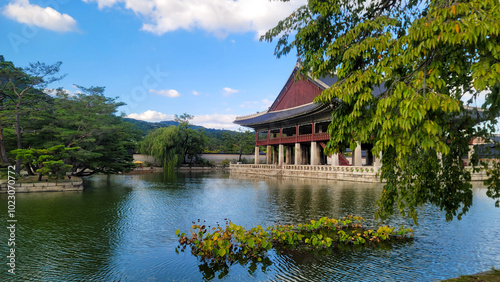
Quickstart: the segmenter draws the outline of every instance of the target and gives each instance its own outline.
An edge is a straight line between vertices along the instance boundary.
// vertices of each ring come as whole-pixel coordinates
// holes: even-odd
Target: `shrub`
[[[408,239],[412,237],[413,230],[403,227],[398,230],[388,226],[381,226],[376,231],[362,227],[363,218],[351,215],[338,219],[323,217],[317,221],[311,220],[309,224],[289,225],[276,225],[265,229],[259,225],[249,230],[228,221],[225,227],[218,226],[212,228],[193,222],[190,239],[179,230],[175,231],[179,239],[178,249],[184,250],[187,246],[191,246],[191,252],[203,261],[219,264],[248,259],[260,261],[267,257],[267,251],[274,247],[279,250],[285,248],[308,250],[313,250],[329,248],[341,245],[363,245],[398,239]]]

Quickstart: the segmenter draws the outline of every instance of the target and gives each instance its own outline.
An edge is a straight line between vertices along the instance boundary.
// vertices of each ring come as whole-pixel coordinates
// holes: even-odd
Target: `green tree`
[[[17,149],[22,149],[22,135],[23,135],[20,117],[23,111],[28,107],[27,104],[35,104],[39,101],[38,96],[45,97],[44,93],[36,89],[44,89],[48,84],[61,79],[65,76],[56,76],[60,69],[61,62],[51,65],[39,62],[35,63],[31,63],[25,69],[16,67],[11,63],[4,60],[3,55],[0,58],[0,74],[2,85],[1,93],[3,106],[8,106],[9,102],[13,107],[13,113],[15,120],[15,131],[17,138]],[[17,158],[16,163],[16,173],[19,174],[21,161]],[[2,154],[5,157],[4,151]]]
[[[178,122],[179,134],[179,140],[182,153],[181,152],[180,158],[183,162],[185,158],[190,159],[190,163],[193,163],[193,161],[199,161],[200,157],[204,150],[206,141],[206,138],[203,131],[201,130],[192,129],[190,126],[190,122],[193,118],[193,116],[186,113],[179,116],[175,115],[174,121]]]
[[[239,160],[237,161],[241,162],[242,160],[242,154],[250,154],[254,152],[255,144],[255,133],[248,130],[243,131],[239,129],[238,133],[238,137],[237,148],[239,156]]]
[[[41,181],[43,175],[47,175],[49,179],[63,179],[67,172],[71,171],[72,165],[64,164],[64,160],[68,157],[68,153],[80,149],[77,147],[71,148],[67,148],[63,145],[59,145],[44,149],[16,149],[11,152],[16,155],[16,159],[20,159],[23,163],[29,163],[36,167],[36,172],[38,172],[38,181]]]
[[[175,121],[178,122],[178,126],[171,126],[164,128],[159,128],[149,132],[141,143],[140,148],[140,153],[151,155],[156,159],[162,161],[163,165],[164,171],[170,173],[177,167],[178,167],[185,161],[186,157],[192,162],[194,160],[198,160],[205,147],[205,137],[202,131],[198,130],[194,130],[190,128],[189,120],[193,118],[191,115],[185,113],[180,116],[175,115]]]
[[[325,149],[327,153],[337,152],[344,143],[355,149],[357,142],[372,143],[374,154],[383,153],[382,179],[388,181],[378,202],[377,216],[383,219],[393,213],[395,205],[403,215],[407,214],[417,222],[417,207],[430,202],[445,211],[447,220],[460,217],[467,212],[472,203],[472,194],[469,171],[465,169],[461,157],[467,153],[469,139],[479,136],[488,138],[494,130],[498,118],[500,74],[500,3],[496,0],[467,0],[459,1],[441,0],[421,1],[382,0],[376,1],[310,0],[307,5],[298,9],[263,36],[261,40],[271,41],[278,37],[275,53],[279,58],[296,48],[302,66],[301,75],[310,75],[315,78],[337,75],[339,81],[316,98],[316,102],[337,104],[328,131],[332,136]],[[470,108],[462,99],[465,94],[471,94],[474,99],[485,92],[487,104],[483,112]],[[488,195],[499,200],[500,185],[489,184]],[[380,95],[374,95],[371,90],[378,87],[385,89]],[[477,169],[478,161],[472,163]]]
[[[50,112],[53,119],[37,132],[36,140],[44,140],[38,147],[46,147],[63,144],[68,148],[77,147],[81,148],[70,156],[69,161],[72,166],[72,174],[79,176],[91,175],[95,173],[114,174],[124,171],[129,171],[134,167],[132,154],[140,137],[140,132],[131,124],[123,121],[122,117],[116,116],[117,108],[123,104],[115,99],[104,96],[105,87],[89,87],[77,86],[80,91],[73,96],[59,88],[56,92],[53,107]]]
[[[179,128],[175,126],[171,126],[169,127],[159,128],[149,132],[141,143],[140,148],[140,153],[151,155],[156,159],[162,161],[164,172],[171,172],[182,163],[181,156],[183,151],[180,145],[179,134]]]

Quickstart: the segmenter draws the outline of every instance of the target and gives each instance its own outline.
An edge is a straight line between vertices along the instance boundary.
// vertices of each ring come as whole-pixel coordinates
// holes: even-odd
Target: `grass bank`
[[[460,276],[461,277],[445,280],[442,281],[459,282],[473,282],[471,281],[477,282],[481,281],[482,282],[496,282],[500,281],[500,270],[496,269],[494,269],[489,271],[483,272],[477,274]]]

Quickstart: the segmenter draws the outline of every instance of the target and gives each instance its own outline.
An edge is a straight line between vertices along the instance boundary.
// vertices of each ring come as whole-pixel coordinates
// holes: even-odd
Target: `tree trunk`
[[[32,169],[30,164],[28,163],[24,165],[27,171],[28,175],[34,175],[34,173]]]
[[[3,134],[3,129],[1,125],[0,126],[0,164],[8,164],[9,162],[7,158],[5,144],[4,145]]]
[[[17,149],[22,149],[21,140],[20,124],[19,115],[19,105],[20,104],[16,105],[16,127],[15,129],[17,137]],[[20,175],[21,166],[21,162],[20,158],[17,158],[16,161],[16,168],[15,166],[16,174],[19,175]]]

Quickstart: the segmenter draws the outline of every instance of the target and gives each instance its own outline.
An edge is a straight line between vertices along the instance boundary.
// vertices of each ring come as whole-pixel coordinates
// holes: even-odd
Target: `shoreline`
[[[467,275],[462,275],[458,277],[444,280],[440,280],[442,281],[449,282],[462,282],[477,281],[492,282],[496,281],[500,281],[500,270],[498,269],[492,269],[492,270],[481,272],[475,274]]]
[[[77,191],[83,191],[83,181],[80,177],[75,177],[71,180],[49,181],[40,181],[26,182],[22,181],[14,183],[15,184],[5,182],[0,184],[0,193],[8,193],[8,191],[15,191],[15,193],[21,193],[44,192],[54,192]]]

